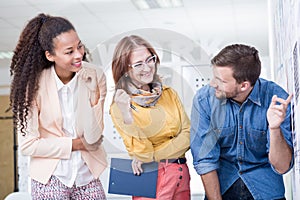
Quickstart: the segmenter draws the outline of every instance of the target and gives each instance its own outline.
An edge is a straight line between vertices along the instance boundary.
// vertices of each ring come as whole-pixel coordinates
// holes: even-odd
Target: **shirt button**
[[[239,172],[240,176],[242,173],[243,172]]]
[[[238,162],[241,164],[244,162],[240,161]]]
[[[182,171],[182,167],[178,167],[180,168],[177,170]]]
[[[242,141],[239,142],[242,146],[243,142]]]
[[[241,124],[240,126],[239,126],[241,130],[243,127]]]

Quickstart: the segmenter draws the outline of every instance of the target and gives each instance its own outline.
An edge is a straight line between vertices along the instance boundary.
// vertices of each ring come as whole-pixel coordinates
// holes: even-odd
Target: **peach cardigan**
[[[62,129],[62,117],[55,79],[50,69],[45,69],[41,74],[39,82],[39,88],[28,119],[28,124],[25,137],[20,132],[18,135],[20,149],[22,154],[30,156],[30,174],[31,178],[40,182],[46,184],[53,173],[60,159],[69,159],[71,154],[72,144],[72,138],[64,136]],[[103,123],[103,107],[106,94],[106,80],[105,75],[101,69],[89,63],[83,62],[83,67],[94,68],[97,75],[97,79],[100,92],[100,98],[98,104],[93,107],[90,106],[89,97],[89,91],[82,80],[78,77],[78,95],[76,115],[76,130],[78,137],[84,137],[89,144],[95,143],[100,137],[104,128]],[[107,166],[106,154],[102,146],[96,151],[81,151],[81,155],[94,177],[98,178],[103,171]]]

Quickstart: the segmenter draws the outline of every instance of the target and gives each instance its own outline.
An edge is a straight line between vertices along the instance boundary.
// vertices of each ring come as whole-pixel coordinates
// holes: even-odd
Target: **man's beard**
[[[235,89],[233,92],[229,92],[225,93],[227,92],[220,90],[215,90],[215,94],[216,98],[221,99],[227,99],[225,98],[230,99],[234,99],[236,96],[237,98],[238,92],[236,88]]]

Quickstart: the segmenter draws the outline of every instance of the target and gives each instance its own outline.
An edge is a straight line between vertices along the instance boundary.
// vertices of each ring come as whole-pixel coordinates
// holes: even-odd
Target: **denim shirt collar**
[[[260,79],[258,79],[255,84],[250,94],[247,99],[247,100],[251,100],[253,103],[259,105],[257,106],[261,106],[261,99],[260,95],[261,91],[260,90]]]
[[[247,102],[249,100],[253,102],[253,103],[259,105],[257,106],[261,106],[260,90],[260,79],[258,79],[255,84],[247,99],[244,101]],[[227,99],[222,99],[221,101],[221,105],[222,105],[226,104],[229,99],[225,98]]]

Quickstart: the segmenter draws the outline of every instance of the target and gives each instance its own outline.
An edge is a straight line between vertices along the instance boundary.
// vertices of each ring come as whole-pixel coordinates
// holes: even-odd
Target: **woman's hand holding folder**
[[[132,168],[134,175],[135,175],[139,176],[142,172],[143,174],[142,164],[144,163],[136,158],[133,158],[132,163]]]

